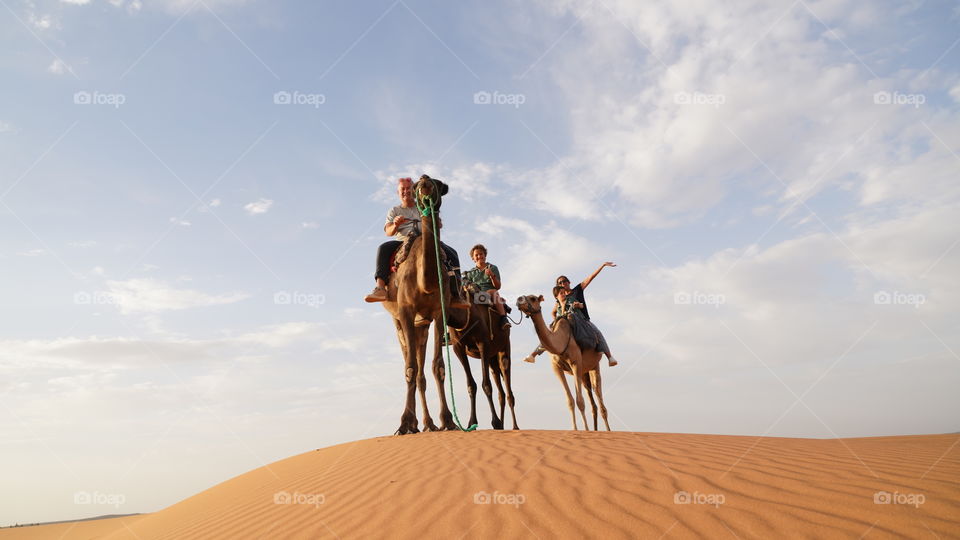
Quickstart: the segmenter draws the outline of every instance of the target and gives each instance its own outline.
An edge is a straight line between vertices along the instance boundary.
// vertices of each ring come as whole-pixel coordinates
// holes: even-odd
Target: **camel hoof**
[[[503,430],[503,422],[499,420],[493,420],[492,425],[493,429],[498,430]]]
[[[440,428],[441,431],[459,431],[460,429],[456,424],[452,423],[443,423]]]
[[[399,435],[414,434],[420,431],[414,426],[406,426],[402,425],[396,430],[395,434]]]

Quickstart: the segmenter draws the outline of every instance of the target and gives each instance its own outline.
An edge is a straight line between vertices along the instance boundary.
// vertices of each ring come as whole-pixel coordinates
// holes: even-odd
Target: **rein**
[[[447,337],[449,333],[447,326],[447,318],[443,292],[444,288],[444,274],[441,267],[441,263],[439,243],[436,225],[436,212],[432,198],[428,196],[423,198],[425,201],[421,210],[420,196],[418,192],[416,200],[418,209],[424,217],[431,217],[433,228],[433,238],[435,246],[435,251],[439,290],[438,288],[441,306],[442,320],[444,336]],[[446,373],[449,383],[449,388],[452,405],[453,416],[458,428],[465,432],[477,430],[478,424],[472,425],[465,429],[460,422],[457,411],[453,386],[449,339],[446,339],[445,352],[446,350]],[[436,183],[434,187],[436,190]]]

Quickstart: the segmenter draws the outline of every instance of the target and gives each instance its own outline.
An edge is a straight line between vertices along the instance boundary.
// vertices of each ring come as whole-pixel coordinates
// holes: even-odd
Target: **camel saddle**
[[[408,258],[412,246],[415,239],[420,236],[419,232],[408,235],[400,246],[391,257],[390,262],[391,272],[396,272],[399,267]],[[440,253],[441,263],[446,270],[452,270],[449,262],[445,251],[441,248]]]

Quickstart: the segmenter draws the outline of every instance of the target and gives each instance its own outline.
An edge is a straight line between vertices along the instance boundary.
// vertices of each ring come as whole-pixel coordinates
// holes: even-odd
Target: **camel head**
[[[529,316],[535,313],[539,313],[541,309],[540,304],[545,298],[541,295],[538,296],[530,295],[520,296],[517,301],[517,308],[523,313]]]
[[[444,182],[430,177],[424,173],[414,186],[413,192],[418,206],[425,206],[427,198],[431,200],[436,210],[440,210],[442,196],[447,194],[449,187]]]

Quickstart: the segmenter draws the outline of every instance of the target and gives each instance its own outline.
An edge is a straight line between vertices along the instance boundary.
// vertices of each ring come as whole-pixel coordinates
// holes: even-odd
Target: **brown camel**
[[[514,410],[515,403],[511,380],[510,329],[501,327],[499,323],[500,316],[491,305],[484,303],[475,286],[471,286],[464,288],[471,301],[471,307],[465,320],[458,313],[450,322],[450,329],[453,340],[453,349],[464,368],[466,375],[469,395],[471,400],[471,416],[468,425],[477,425],[476,406],[476,383],[471,371],[468,357],[481,359],[482,377],[482,388],[487,398],[491,412],[493,429],[503,429],[505,408],[505,403],[509,403],[514,430],[519,429]],[[491,374],[498,388],[500,408],[498,416],[492,396]]]
[[[445,376],[445,367],[440,355],[441,347],[439,326],[435,335],[434,357],[432,369],[439,391],[441,426],[437,427],[430,416],[426,399],[426,379],[424,371],[429,324],[419,326],[414,324],[417,316],[428,322],[442,319],[441,310],[442,298],[449,318],[453,312],[459,312],[463,318],[466,309],[450,310],[451,293],[446,275],[440,284],[436,257],[441,225],[437,214],[437,230],[434,229],[433,220],[428,215],[421,217],[421,234],[413,240],[407,257],[388,281],[387,300],[382,304],[393,317],[400,345],[404,356],[407,391],[405,406],[397,434],[418,433],[415,393],[418,389],[423,412],[423,429],[431,431],[457,429],[447,403],[444,386]],[[442,195],[447,192],[447,185],[424,174],[414,186],[414,196],[421,205],[431,201],[435,212],[439,209]]]
[[[551,354],[553,370],[560,380],[564,388],[573,424],[573,430],[578,429],[573,406],[574,402],[566,378],[566,372],[573,375],[576,392],[576,404],[582,417],[585,430],[589,430],[585,414],[581,387],[585,387],[592,406],[594,431],[598,429],[597,422],[597,406],[592,393],[596,393],[600,411],[607,430],[610,431],[606,408],[603,401],[600,368],[601,353],[592,349],[582,349],[575,341],[570,323],[566,318],[559,318],[552,329],[548,328],[542,316],[540,303],[544,300],[543,296],[526,295],[518,298],[517,305],[520,310],[531,318],[537,335],[544,349]]]

